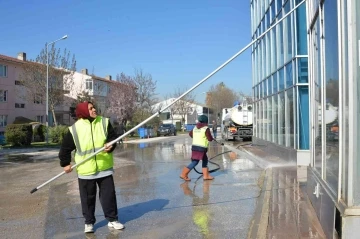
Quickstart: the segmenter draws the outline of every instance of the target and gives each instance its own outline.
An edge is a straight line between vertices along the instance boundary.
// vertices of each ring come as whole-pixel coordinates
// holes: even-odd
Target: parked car
[[[176,130],[174,125],[172,124],[163,124],[158,128],[157,132],[157,136],[166,135],[172,135],[176,136]]]

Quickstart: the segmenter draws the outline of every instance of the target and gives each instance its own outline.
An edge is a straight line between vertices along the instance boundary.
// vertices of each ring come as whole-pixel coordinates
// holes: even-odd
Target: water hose
[[[209,169],[209,173],[211,173],[219,170],[220,169],[220,165],[216,163],[211,161],[211,159],[212,159],[226,153],[233,152],[230,150],[228,151],[226,151],[218,154],[214,156],[209,159],[208,158],[208,162],[217,166],[217,168],[210,170]],[[196,168],[193,169],[197,172],[197,173],[202,175],[203,173],[200,172],[196,170]]]

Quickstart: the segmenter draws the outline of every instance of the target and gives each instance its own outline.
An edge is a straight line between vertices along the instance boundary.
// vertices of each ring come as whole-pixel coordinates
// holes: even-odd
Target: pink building
[[[14,122],[15,118],[20,116],[28,118],[33,120],[39,122],[45,123],[45,115],[46,110],[45,107],[45,103],[40,99],[35,99],[30,102],[25,100],[23,96],[22,86],[20,84],[19,78],[22,70],[23,64],[26,64],[26,53],[19,53],[17,58],[0,55],[0,136],[4,133],[6,125]]]

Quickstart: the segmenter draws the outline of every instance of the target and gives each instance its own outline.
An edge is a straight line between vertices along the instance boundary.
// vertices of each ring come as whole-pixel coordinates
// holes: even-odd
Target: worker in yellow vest
[[[85,102],[77,104],[76,113],[77,121],[69,129],[63,139],[59,154],[60,164],[66,173],[72,172],[71,165],[71,152],[75,149],[75,162],[77,164],[90,156],[91,154],[104,147],[103,151],[92,157],[83,163],[79,164],[76,168],[78,176],[78,181],[82,210],[83,215],[85,219],[85,233],[94,233],[94,224],[96,220],[95,215],[95,209],[97,193],[97,186],[99,189],[99,195],[100,201],[105,217],[108,221],[108,227],[120,230],[125,227],[118,221],[118,212],[114,182],[113,177],[113,152],[117,144],[110,145],[106,144],[116,139],[116,134],[108,118],[102,117],[97,115],[94,105],[90,102]]]
[[[210,130],[208,127],[208,118],[205,114],[198,117],[198,122],[194,128],[189,132],[189,136],[193,138],[192,145],[192,149],[191,162],[188,166],[183,168],[180,178],[186,181],[190,181],[190,178],[188,176],[189,172],[198,164],[201,159],[202,161],[202,171],[204,180],[212,180],[213,178],[209,173],[208,166],[207,168],[208,163],[208,159],[207,154],[209,142],[213,140]]]

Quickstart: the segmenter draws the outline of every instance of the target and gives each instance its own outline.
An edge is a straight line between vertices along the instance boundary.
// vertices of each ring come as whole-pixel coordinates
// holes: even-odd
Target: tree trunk
[[[53,116],[54,126],[57,126],[57,124],[55,112],[53,107],[51,107],[51,111]]]

